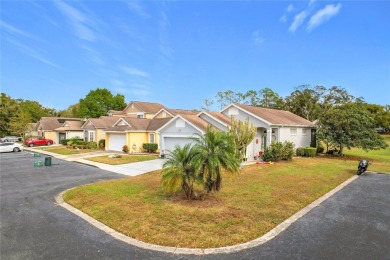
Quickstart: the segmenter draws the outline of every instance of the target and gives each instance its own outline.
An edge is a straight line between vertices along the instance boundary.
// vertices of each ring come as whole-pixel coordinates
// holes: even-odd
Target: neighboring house
[[[314,123],[292,113],[287,111],[265,108],[236,104],[231,104],[219,112],[211,112],[207,111],[201,112],[196,115],[179,115],[174,117],[165,125],[159,129],[161,153],[166,153],[173,150],[176,144],[182,146],[188,143],[193,143],[192,138],[197,134],[203,134],[208,124],[223,131],[227,131],[230,124],[231,117],[244,121],[248,119],[257,129],[254,140],[249,144],[246,150],[246,156],[250,161],[274,141],[281,142],[288,141],[293,142],[296,148],[309,146],[315,143],[315,137],[313,133],[316,127]]]
[[[25,136],[38,136],[37,127],[37,123],[29,123],[26,128],[24,135]]]
[[[163,105],[156,103],[145,102],[135,101],[131,101],[123,111],[110,110],[108,113],[109,116],[122,117],[146,118],[150,118],[149,119],[153,118],[156,114],[158,112],[164,107]]]
[[[172,118],[179,114],[182,115],[195,115],[199,113],[199,111],[195,110],[189,110],[175,109],[161,108],[163,109],[159,110],[153,118]]]
[[[106,130],[114,126],[114,124],[118,121],[118,117],[110,116],[102,116],[98,118],[91,118],[86,121],[82,126],[81,128],[84,132],[82,136],[85,142],[86,141],[93,141],[97,143],[102,139],[106,139],[105,129]]]
[[[136,153],[144,151],[142,147],[144,143],[159,143],[159,137],[156,130],[160,128],[168,122],[171,118],[156,118],[152,119],[144,118],[125,117],[117,119],[113,126],[105,130],[106,150],[118,151],[122,151],[123,146],[127,145],[131,153]]]
[[[191,144],[195,141],[191,139],[197,135],[195,134],[203,135],[210,124],[206,121],[196,115],[181,115],[179,114],[172,118],[164,125],[156,131],[160,134],[159,142],[160,154],[165,154],[174,149],[177,145],[182,147],[187,144]]]
[[[82,137],[81,123],[78,131],[76,129],[74,124],[70,122],[82,122],[84,119],[74,118],[49,117],[42,117],[37,123],[36,129],[37,133],[37,136],[41,136],[45,138],[51,139],[58,144],[60,140],[65,139],[69,136],[74,136],[75,132],[80,132],[79,133],[79,137]],[[68,121],[67,125],[63,124]],[[64,129],[58,129],[62,127]]]
[[[58,133],[58,140],[54,139],[56,143],[59,143],[61,140],[75,138],[82,138],[84,132],[81,128],[84,122],[80,120],[81,121],[78,121],[66,120],[61,127],[55,129],[54,131]]]

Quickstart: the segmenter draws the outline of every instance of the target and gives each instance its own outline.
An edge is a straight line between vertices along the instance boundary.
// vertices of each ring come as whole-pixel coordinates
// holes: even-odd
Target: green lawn
[[[344,153],[346,155],[351,155],[359,157],[368,159],[369,160],[374,164],[377,162],[386,162],[390,163],[390,135],[382,135],[389,146],[386,150],[375,150],[367,152],[361,149],[352,148],[351,150],[345,150]],[[390,168],[386,171],[390,172]]]
[[[48,146],[44,146],[46,147],[40,147],[36,149],[38,149],[46,151],[63,155],[69,155],[83,153],[87,153],[97,151],[96,149],[80,149],[79,151],[75,149],[69,149],[64,146],[52,146],[54,147]]]
[[[104,156],[100,156],[88,158],[85,159],[88,160],[101,163],[113,165],[117,165],[129,163],[139,162],[157,159],[159,158],[158,155],[152,154],[154,155],[128,155],[120,154],[121,158],[111,158],[106,155]]]
[[[142,241],[161,245],[177,247],[202,248],[221,247],[247,242],[263,235],[292,215],[357,173],[358,160],[347,160],[337,157],[317,157],[315,158],[296,158],[290,162],[278,162],[272,165],[252,165],[246,166],[238,177],[234,178],[224,175],[222,191],[217,195],[209,195],[202,201],[186,201],[180,193],[170,197],[162,191],[160,182],[162,173],[158,171],[134,177],[101,182],[78,187],[64,194],[65,201],[101,222],[126,235]],[[390,172],[390,148],[383,151],[377,151],[369,153],[373,161],[368,171]],[[356,149],[351,151],[358,157],[362,155],[362,151]],[[385,138],[389,142],[390,138]]]

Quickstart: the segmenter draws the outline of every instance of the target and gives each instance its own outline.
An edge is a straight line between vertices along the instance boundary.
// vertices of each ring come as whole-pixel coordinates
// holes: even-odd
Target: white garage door
[[[173,151],[176,145],[180,145],[178,146],[183,147],[187,144],[189,144],[193,143],[193,140],[190,139],[185,137],[164,137],[165,147],[164,152],[169,151]]]
[[[123,146],[126,144],[126,138],[125,134],[109,134],[109,137],[108,150],[117,151],[122,151]]]

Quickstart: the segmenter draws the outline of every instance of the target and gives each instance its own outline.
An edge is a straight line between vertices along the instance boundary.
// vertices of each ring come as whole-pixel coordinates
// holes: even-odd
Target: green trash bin
[[[45,166],[51,166],[51,164],[52,158],[50,157],[45,157],[45,164],[44,162]]]

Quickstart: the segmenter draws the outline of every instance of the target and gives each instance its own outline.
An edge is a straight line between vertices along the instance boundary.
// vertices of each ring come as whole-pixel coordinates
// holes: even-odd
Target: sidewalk
[[[68,155],[63,155],[29,147],[25,147],[24,151],[30,151],[28,152],[43,154],[59,159],[72,162],[75,162],[92,166],[108,171],[129,176],[136,176],[145,173],[162,169],[162,165],[166,161],[162,159],[157,159],[148,161],[140,162],[118,165],[110,165],[86,160],[86,158],[115,154],[115,152],[111,152],[101,151],[87,153],[83,154],[83,153]]]

